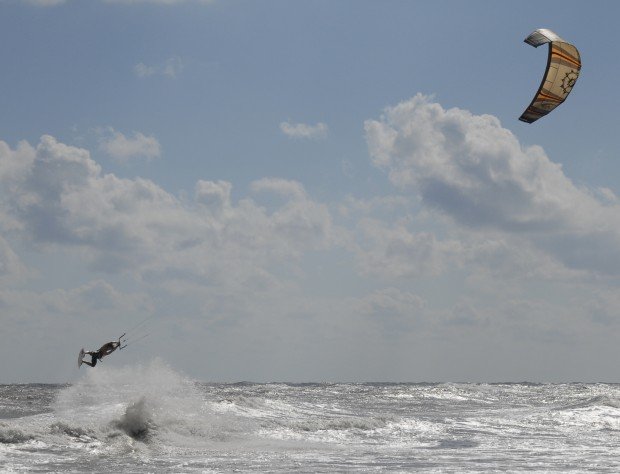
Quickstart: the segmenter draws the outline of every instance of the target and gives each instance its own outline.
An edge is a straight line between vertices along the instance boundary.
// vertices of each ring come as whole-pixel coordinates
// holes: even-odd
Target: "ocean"
[[[446,383],[227,383],[204,383],[190,379],[158,360],[145,365],[117,369],[101,366],[85,371],[73,384],[0,385],[0,472],[103,472],[144,473],[173,472],[517,472],[620,472],[620,384]]]

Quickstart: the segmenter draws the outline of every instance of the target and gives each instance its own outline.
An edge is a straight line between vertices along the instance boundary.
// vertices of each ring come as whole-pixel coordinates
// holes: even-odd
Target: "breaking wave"
[[[151,412],[146,405],[147,402],[144,396],[137,401],[129,405],[120,419],[114,422],[113,425],[134,439],[143,441],[148,439],[149,435],[156,429],[156,425],[152,419]]]
[[[620,399],[606,394],[600,394],[589,398],[573,403],[568,404],[561,407],[560,410],[573,410],[577,409],[598,408],[620,408]]]
[[[79,427],[74,427],[62,422],[56,422],[51,425],[50,429],[51,433],[65,435],[69,437],[78,439],[87,438],[94,438],[94,433],[90,430]]]
[[[308,432],[325,431],[341,431],[352,430],[369,431],[382,428],[387,424],[383,419],[369,418],[364,418],[354,417],[352,418],[339,418],[324,420],[320,419],[304,421],[293,425],[297,429]]]
[[[0,423],[0,443],[5,444],[10,444],[23,443],[34,439],[33,435],[25,433],[22,430],[11,427],[3,423]]]
[[[213,433],[213,427],[219,424],[218,417],[210,412],[205,396],[194,381],[176,372],[161,360],[155,359],[148,365],[109,369],[102,367],[89,371],[83,379],[60,392],[53,406],[55,414],[62,421],[55,424],[55,431],[75,438],[89,437],[94,439],[110,441],[125,436],[142,443],[162,442],[166,444],[184,437],[201,437],[208,439]]]

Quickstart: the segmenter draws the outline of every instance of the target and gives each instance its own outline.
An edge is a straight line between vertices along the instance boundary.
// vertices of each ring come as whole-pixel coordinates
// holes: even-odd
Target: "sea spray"
[[[73,426],[89,427],[101,431],[105,431],[111,428],[119,429],[131,437],[145,439],[150,429],[177,416],[187,416],[188,412],[195,414],[201,411],[204,404],[204,398],[195,387],[195,382],[177,373],[160,359],[154,359],[147,366],[142,364],[120,368],[111,368],[100,366],[88,371],[83,378],[60,392],[53,406],[56,413]]]
[[[60,391],[53,406],[56,415],[74,429],[97,433],[96,438],[115,437],[120,434],[142,443],[160,442],[169,445],[202,445],[233,438],[236,432],[248,433],[247,423],[234,416],[218,413],[212,409],[213,404],[195,381],[175,371],[158,357],[147,364],[130,365],[120,368],[109,368],[102,365],[85,373],[84,377],[71,386]]]
[[[131,404],[127,407],[125,412],[118,421],[113,422],[113,426],[123,431],[128,435],[137,440],[143,441],[148,439],[149,435],[156,427],[156,426],[151,417],[150,411],[147,406],[147,402],[145,397],[141,397],[138,401]]]

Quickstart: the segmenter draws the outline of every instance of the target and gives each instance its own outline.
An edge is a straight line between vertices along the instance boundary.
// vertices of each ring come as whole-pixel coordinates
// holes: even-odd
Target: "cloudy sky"
[[[620,381],[620,208],[617,65],[617,22],[620,6],[614,1],[585,2],[407,1],[65,0],[1,0],[0,5],[0,318],[0,382],[66,382],[81,376],[74,364],[79,347],[95,348],[129,330],[129,347],[102,362],[114,366],[145,363],[154,356],[202,381]],[[529,126],[517,120],[538,87],[546,62],[547,46],[535,49],[522,42],[532,30],[546,26],[579,46],[584,66],[572,96],[554,113]]]

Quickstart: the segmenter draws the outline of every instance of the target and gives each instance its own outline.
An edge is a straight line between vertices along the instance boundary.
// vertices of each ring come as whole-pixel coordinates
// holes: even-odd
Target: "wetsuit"
[[[100,351],[96,351],[91,354],[91,361],[92,367],[95,367],[97,360],[102,358],[101,352]]]

